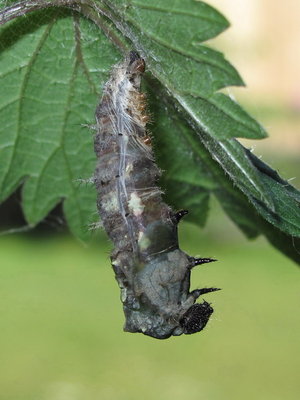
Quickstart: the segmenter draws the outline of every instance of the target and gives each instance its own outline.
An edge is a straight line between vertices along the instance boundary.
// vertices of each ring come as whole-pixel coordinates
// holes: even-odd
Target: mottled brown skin
[[[145,113],[145,95],[140,92],[141,76],[145,69],[145,62],[137,53],[131,52],[124,62],[115,67],[110,78],[105,87],[102,99],[96,110],[97,132],[95,139],[95,149],[98,159],[98,163],[95,173],[95,179],[98,196],[98,209],[105,229],[114,244],[111,260],[121,290],[121,294],[126,320],[124,331],[139,332],[161,339],[184,333],[192,333],[202,330],[206,324],[213,310],[208,303],[203,302],[200,307],[190,308],[201,294],[218,289],[200,289],[190,292],[190,272],[192,267],[203,262],[215,261],[210,259],[193,259],[179,249],[178,243],[177,226],[179,220],[187,212],[183,211],[176,214],[162,201],[161,192],[157,185],[160,172],[154,161],[150,138],[145,128],[148,117]]]

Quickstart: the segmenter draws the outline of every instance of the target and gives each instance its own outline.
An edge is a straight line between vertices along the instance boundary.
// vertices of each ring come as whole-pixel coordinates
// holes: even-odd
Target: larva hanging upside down
[[[145,61],[136,53],[132,51],[123,62],[114,67],[110,80],[106,84],[101,101],[96,110],[97,133],[95,139],[95,151],[98,158],[98,163],[95,173],[95,179],[98,196],[97,206],[105,229],[114,245],[111,257],[112,264],[121,292],[121,298],[126,319],[124,331],[139,332],[160,339],[201,331],[206,325],[213,310],[209,303],[194,304],[197,298],[203,294],[217,290],[216,288],[197,289],[190,292],[190,277],[191,269],[198,264],[207,263],[215,260],[208,258],[195,259],[180,250],[178,243],[177,224],[187,211],[183,210],[175,213],[162,200],[161,191],[156,185],[161,172],[155,163],[150,138],[145,128],[148,118],[145,112],[145,95],[140,91],[141,77],[145,69]]]

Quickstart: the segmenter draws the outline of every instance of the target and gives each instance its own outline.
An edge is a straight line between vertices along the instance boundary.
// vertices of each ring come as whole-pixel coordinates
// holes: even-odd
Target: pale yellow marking
[[[128,164],[126,167],[126,175],[128,175],[132,172],[133,168],[133,164],[131,163],[132,164]]]
[[[120,266],[121,265],[119,259],[115,259],[115,261],[114,259],[112,263],[116,266]]]
[[[110,193],[102,197],[102,206],[106,212],[110,213],[111,212],[117,212],[119,209],[118,201],[117,198],[114,193]]]
[[[141,199],[136,192],[132,192],[134,193],[131,193],[129,202],[128,203],[129,210],[132,211],[135,216],[140,216],[143,212],[145,206],[142,203]]]
[[[147,249],[150,245],[151,243],[149,239],[143,232],[139,232],[138,243],[139,246],[142,251]]]
[[[124,303],[127,297],[127,289],[125,288],[121,288],[121,301]]]

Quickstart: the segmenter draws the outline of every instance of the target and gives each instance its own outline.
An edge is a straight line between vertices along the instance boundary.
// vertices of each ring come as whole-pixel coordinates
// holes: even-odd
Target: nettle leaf
[[[149,94],[158,163],[165,172],[162,182],[168,198],[175,208],[190,208],[190,219],[202,226],[206,220],[211,195],[216,196],[224,210],[248,237],[253,238],[262,233],[278,248],[296,261],[300,262],[299,249],[300,225],[299,192],[239,143],[236,138],[262,139],[267,136],[265,130],[231,98],[218,91],[230,85],[241,86],[243,82],[236,70],[220,53],[202,44],[226,29],[229,24],[221,14],[204,2],[191,0],[113,0],[52,0],[22,2],[0,15],[0,23],[26,13],[26,17],[22,17],[6,23],[0,30],[0,68],[1,90],[0,105],[1,135],[0,139],[1,153],[0,176],[1,200],[5,199],[22,183],[23,212],[29,224],[35,225],[62,199],[69,227],[76,236],[86,236],[87,225],[95,219],[95,190],[75,181],[92,176],[95,163],[92,135],[82,128],[82,124],[93,123],[95,106],[111,67],[122,57],[119,51],[125,53],[134,47],[146,60],[148,73],[146,89]],[[58,6],[67,6],[77,11],[69,11]],[[46,7],[47,9],[28,13]]]
[[[155,136],[155,147],[159,164],[165,172],[162,179],[163,187],[165,187],[168,202],[176,209],[185,208],[191,212],[185,218],[201,226],[205,224],[208,213],[210,196],[215,196],[228,216],[244,233],[249,238],[254,238],[263,233],[273,245],[295,261],[299,263],[299,250],[300,241],[297,237],[297,225],[292,224],[299,219],[297,215],[299,200],[299,192],[279,177],[277,173],[259,160],[250,152],[246,150],[250,158],[260,165],[263,180],[267,175],[271,176],[282,185],[272,187],[269,180],[270,191],[274,194],[276,207],[281,210],[281,218],[275,221],[278,215],[269,211],[260,209],[261,213],[257,212],[256,208],[261,207],[261,203],[256,199],[251,199],[255,208],[251,206],[246,196],[234,186],[233,182],[228,178],[218,162],[213,159],[204,145],[199,139],[198,133],[190,127],[183,115],[176,113],[173,106],[163,94],[163,90],[152,82],[147,88],[151,95],[151,109],[155,110],[156,119],[152,130]],[[280,223],[284,224],[281,232],[276,226]],[[288,207],[283,207],[285,201]],[[292,232],[289,235],[283,232]]]
[[[92,134],[81,125],[93,122],[99,88],[107,80],[111,66],[118,60],[118,53],[105,36],[98,34],[98,29],[85,19],[78,20],[78,16],[72,17],[69,11],[55,10],[47,11],[47,17],[44,11],[12,22],[2,30],[0,37],[2,48],[0,65],[1,77],[1,104],[0,108],[1,130],[1,162],[0,166],[1,200],[6,198],[23,182],[22,204],[25,217],[30,225],[34,225],[44,218],[57,203],[64,199],[64,211],[69,225],[74,234],[84,238],[88,230],[88,224],[96,218],[95,192],[93,187],[80,183],[80,179],[86,179],[92,176],[95,164]]]

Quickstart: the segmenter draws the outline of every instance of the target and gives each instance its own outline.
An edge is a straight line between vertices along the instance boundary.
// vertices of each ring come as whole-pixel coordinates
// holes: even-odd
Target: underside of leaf
[[[117,0],[89,1],[56,0],[43,2],[43,6],[56,6],[38,11],[40,2],[24,2],[6,13],[0,10],[0,20],[13,19],[0,29],[0,77],[1,81],[0,114],[1,125],[0,130],[0,193],[2,202],[22,183],[23,212],[30,225],[35,225],[59,202],[63,201],[68,223],[73,233],[81,237],[86,236],[87,225],[95,219],[95,193],[93,187],[79,182],[92,176],[95,161],[92,146],[93,136],[82,124],[93,124],[95,106],[111,67],[120,58],[120,54],[134,48],[145,58],[149,73],[147,90],[150,94],[158,162],[165,171],[163,182],[167,195],[175,207],[189,207],[192,211],[189,218],[201,225],[205,223],[211,194],[217,198],[224,210],[249,238],[263,232],[274,245],[298,262],[300,258],[300,227],[299,192],[239,143],[236,138],[263,139],[266,135],[265,130],[231,98],[218,91],[230,85],[241,86],[243,82],[236,70],[220,53],[202,44],[228,28],[228,22],[219,12],[201,1],[152,0]],[[13,18],[22,15],[22,4],[25,17]],[[7,1],[2,7],[15,2]]]

